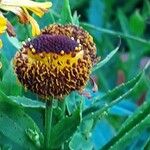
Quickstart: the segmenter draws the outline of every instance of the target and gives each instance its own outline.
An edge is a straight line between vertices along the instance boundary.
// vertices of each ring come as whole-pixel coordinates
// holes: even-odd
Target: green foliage
[[[69,0],[64,0],[63,6],[62,10],[64,11],[61,12],[61,16],[60,23],[63,24],[72,23],[72,17],[69,3]]]
[[[134,140],[137,136],[141,134],[144,130],[148,128],[150,124],[150,116],[149,112],[150,106],[150,101],[146,101],[132,116],[128,118],[124,124],[122,126],[119,131],[117,135],[102,148],[102,150],[114,150],[124,148],[124,150],[129,143],[130,145],[130,141]]]
[[[86,110],[83,111],[83,116],[85,117],[90,116],[92,118],[98,118],[103,116],[103,114],[105,114],[111,107],[117,103],[118,103],[123,99],[125,98],[135,90],[139,85],[140,84],[143,77],[143,74],[142,73],[136,76],[136,77],[124,84],[124,83],[118,86],[111,91],[107,92],[103,97],[99,96],[95,98],[95,103],[91,107],[86,109]],[[99,103],[101,101],[106,101],[105,105],[104,106]]]
[[[119,43],[119,47],[118,45],[111,53],[110,52],[108,56],[107,54],[107,57],[103,60],[99,62],[94,66],[93,71],[97,71],[95,70],[99,69],[107,63],[113,56],[114,54],[115,56],[115,54],[119,49],[121,43]]]
[[[66,117],[59,122],[53,127],[51,135],[51,148],[58,148],[65,142],[66,142],[67,139],[70,138],[77,129],[78,124],[79,125],[81,118],[80,110],[78,108],[72,115],[71,117]]]
[[[139,12],[140,11],[135,11],[134,13],[130,18],[129,22],[130,28],[134,35],[135,35],[139,36],[143,34],[146,26],[145,23],[144,18],[142,18],[142,17]]]
[[[43,102],[31,99],[24,96],[20,97],[22,96],[9,96],[9,97],[11,100],[13,102],[20,106],[27,108],[37,108],[44,109],[45,107],[45,103],[43,103]]]
[[[6,93],[8,94],[6,95],[14,95],[18,96],[16,95],[21,95],[22,91],[22,87],[21,85],[17,80],[16,75],[15,75],[11,64],[8,66],[10,66],[3,76],[3,78],[1,82],[0,83],[1,87],[0,85],[1,90],[5,92]]]
[[[42,134],[37,126],[31,118],[23,111],[19,108],[15,107],[15,106],[10,104],[7,102],[1,99],[6,97],[1,97],[0,102],[1,102],[0,109],[0,134],[1,134],[7,137],[24,149],[36,149],[40,146],[41,146],[43,139]],[[38,139],[32,141],[28,136],[26,132],[28,129],[35,131],[38,135]],[[35,138],[37,137],[32,137]]]

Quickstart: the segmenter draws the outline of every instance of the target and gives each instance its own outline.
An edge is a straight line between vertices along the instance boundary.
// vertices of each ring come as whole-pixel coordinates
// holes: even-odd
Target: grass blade
[[[93,72],[99,69],[103,66],[108,62],[109,62],[110,59],[116,54],[119,49],[121,44],[121,40],[120,40],[118,45],[113,51],[108,54],[106,58],[95,65],[93,69]]]
[[[123,125],[117,135],[105,145],[102,149],[103,150],[114,150],[123,148],[127,148],[126,147],[129,143],[130,142],[143,131],[147,128],[149,127],[150,123],[150,116],[149,112],[150,108],[150,101],[146,101],[131,117],[127,119],[127,120]]]
[[[125,98],[135,90],[141,83],[142,79],[144,75],[143,71],[142,73],[138,74],[135,78],[129,81],[128,82],[117,87],[111,91],[110,91],[103,96],[104,97],[99,97],[99,96],[95,99],[96,101],[91,107],[86,109],[86,110],[83,111],[83,117],[88,117],[97,118],[103,114],[103,113],[108,111],[109,109],[110,108],[121,101],[124,97]],[[99,105],[99,100],[102,101],[108,102],[104,104],[104,106],[100,103]]]
[[[136,41],[144,44],[148,46],[150,46],[150,41],[140,38],[138,38],[138,37],[127,34],[123,34],[123,33],[107,29],[98,27],[95,26],[87,23],[80,23],[80,25],[88,29],[88,28],[91,29],[95,30],[99,32],[102,32],[109,35],[115,36],[119,37],[118,36],[122,38],[128,38],[128,39]]]

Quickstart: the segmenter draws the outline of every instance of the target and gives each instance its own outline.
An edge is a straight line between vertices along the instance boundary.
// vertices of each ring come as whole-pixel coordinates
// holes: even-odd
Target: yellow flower
[[[16,11],[16,7],[20,7],[19,8],[23,7],[28,9],[33,12],[37,15],[41,17],[44,13],[45,12],[52,6],[52,3],[50,2],[35,2],[31,0],[21,0],[23,1],[19,0],[1,0],[0,3],[0,8],[8,11],[10,8],[10,11],[14,10],[14,12]]]
[[[7,20],[1,13],[0,15],[0,34],[4,33],[7,27]]]
[[[22,48],[16,54],[13,62],[14,64],[14,68],[20,82],[28,89],[46,98],[50,97],[61,98],[65,95],[69,94],[72,91],[77,90],[82,91],[88,80],[91,70],[96,58],[96,48],[93,39],[89,33],[80,28],[73,25],[60,25],[54,24],[42,30],[40,35],[24,43]]]
[[[29,22],[31,23],[33,36],[37,35],[41,32],[39,32],[39,27],[37,23],[34,19],[34,18],[29,15],[28,10],[36,14],[37,16],[42,17],[47,10],[52,6],[52,3],[50,2],[35,2],[31,0],[21,0],[23,1],[19,0],[0,0],[0,9],[2,9],[6,11],[10,11],[16,14],[19,18],[21,23],[29,23]]]

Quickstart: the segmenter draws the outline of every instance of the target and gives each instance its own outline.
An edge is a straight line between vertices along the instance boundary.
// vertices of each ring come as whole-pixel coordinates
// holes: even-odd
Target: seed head
[[[73,25],[62,25],[54,24],[49,26],[42,30],[40,35],[28,41],[22,46],[21,50],[17,52],[14,58],[14,68],[18,78],[21,83],[28,89],[32,91],[45,98],[54,97],[59,99],[66,95],[75,90],[82,91],[88,80],[90,75],[91,69],[96,58],[96,49],[93,40],[92,36],[81,28],[77,27]]]

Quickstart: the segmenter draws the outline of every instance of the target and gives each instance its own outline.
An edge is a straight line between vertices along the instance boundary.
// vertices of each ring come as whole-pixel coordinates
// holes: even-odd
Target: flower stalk
[[[45,137],[44,142],[45,150],[50,150],[50,146],[51,142],[50,140],[51,134],[52,121],[53,109],[53,100],[47,100],[46,104],[45,115]]]

